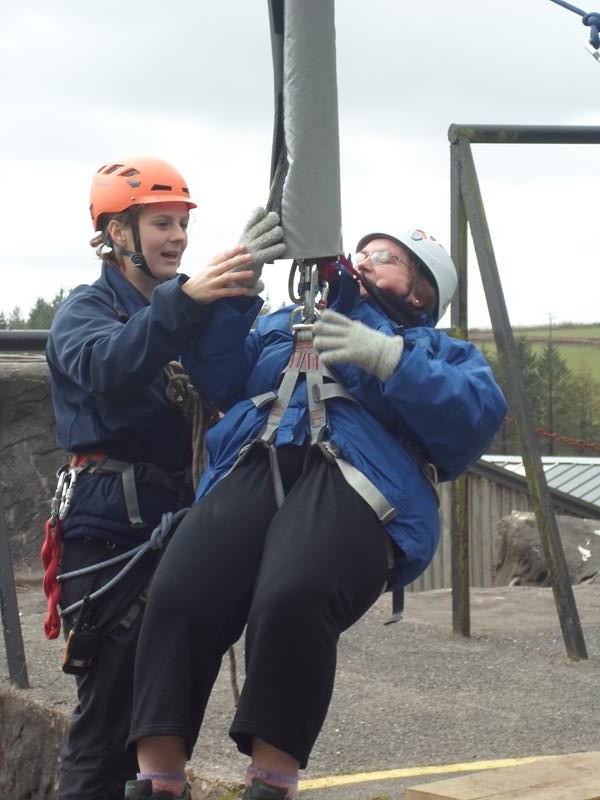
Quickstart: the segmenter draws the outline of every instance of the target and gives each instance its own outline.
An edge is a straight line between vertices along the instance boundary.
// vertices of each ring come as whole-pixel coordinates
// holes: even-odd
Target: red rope
[[[552,439],[561,443],[580,449],[588,449],[596,451],[600,451],[600,443],[590,442],[584,440],[572,438],[560,433],[553,432],[549,432],[538,426],[534,426],[534,431],[536,434],[545,438]],[[515,422],[515,419],[510,414],[505,417],[505,423]]]
[[[60,585],[57,579],[61,550],[61,526],[59,518],[50,518],[45,522],[45,537],[41,552],[41,559],[44,570],[43,588],[48,601],[47,612],[44,622],[44,632],[47,639],[54,639],[58,637],[61,627],[60,617],[58,611],[58,604],[60,600]]]

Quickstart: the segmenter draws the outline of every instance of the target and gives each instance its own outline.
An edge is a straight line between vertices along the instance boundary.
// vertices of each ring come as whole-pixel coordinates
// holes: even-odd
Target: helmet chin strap
[[[120,254],[130,258],[133,264],[144,273],[150,277],[155,279],[155,277],[149,269],[144,256],[140,251],[134,251],[123,248],[119,248]]]
[[[361,282],[373,300],[379,305],[393,321],[406,327],[413,327],[421,322],[423,315],[421,311],[416,311],[405,299],[400,297],[390,290],[382,290],[372,281],[362,273]]]
[[[130,250],[114,243],[106,231],[104,237],[105,244],[109,247],[116,248],[118,253],[126,257],[130,258],[135,267],[151,278],[156,279],[149,268],[142,252],[141,243],[137,221],[132,221],[131,225],[133,236],[135,250]]]
[[[134,252],[128,251],[124,254],[131,258],[133,264],[145,274],[151,278],[155,278],[149,268],[142,252],[141,241],[139,233],[139,229],[137,219],[133,219],[131,225],[135,249]]]
[[[362,284],[372,300],[382,308],[392,321],[405,327],[412,327],[423,324],[432,315],[416,309],[404,299],[400,297],[390,290],[382,290],[362,272],[356,269],[348,258],[341,256],[339,261],[348,273],[354,276],[357,281]]]

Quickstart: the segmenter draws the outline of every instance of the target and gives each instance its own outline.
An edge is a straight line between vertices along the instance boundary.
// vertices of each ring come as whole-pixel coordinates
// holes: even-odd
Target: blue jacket
[[[327,401],[328,436],[343,457],[366,474],[398,512],[385,528],[404,553],[396,582],[389,588],[396,589],[416,579],[431,561],[439,540],[439,516],[435,494],[419,467],[413,453],[418,450],[437,467],[440,480],[453,480],[486,450],[506,413],[506,402],[482,353],[473,345],[430,327],[398,328],[378,307],[362,299],[347,315],[387,335],[404,335],[404,350],[397,368],[385,383],[350,363],[336,365],[335,374],[359,404],[336,398]],[[207,434],[208,465],[198,487],[197,498],[202,497],[230,470],[243,444],[261,434],[270,408],[257,408],[251,398],[273,389],[292,352],[291,307],[260,317],[255,330],[245,333],[248,320],[217,302],[223,328],[205,327],[184,365],[201,393],[227,414]],[[309,435],[306,390],[303,382],[297,385],[277,432],[275,445],[303,444]]]
[[[82,285],[73,290],[54,316],[46,351],[52,382],[52,394],[57,424],[58,445],[70,453],[100,452],[126,462],[149,462],[169,473],[179,473],[189,467],[191,459],[191,424],[167,399],[161,368],[187,349],[194,336],[198,335],[210,310],[196,303],[179,289],[186,276],[178,276],[155,288],[150,304],[118,270],[104,262],[101,276],[92,286]],[[63,538],[86,535],[124,544],[132,544],[147,536],[160,520],[162,512],[173,510],[174,492],[156,484],[138,484],[138,495],[142,517],[147,524],[143,531],[133,530],[129,524],[119,475],[82,475],[77,480],[71,506],[63,525]]]

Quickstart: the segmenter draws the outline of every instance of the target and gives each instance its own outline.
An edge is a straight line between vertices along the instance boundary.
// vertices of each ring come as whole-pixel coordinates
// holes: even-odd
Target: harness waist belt
[[[146,462],[131,463],[114,459],[105,454],[95,452],[84,454],[71,454],[68,467],[76,472],[85,472],[89,474],[121,474],[126,507],[130,523],[134,527],[143,527],[144,523],[141,517],[135,482],[146,483],[153,483],[164,486],[174,492],[181,490],[183,484],[190,482],[189,470],[178,476],[172,476],[153,464]]]
[[[127,468],[132,466],[136,480],[141,483],[154,483],[162,485],[174,491],[180,490],[182,483],[190,483],[189,470],[181,473],[169,474],[150,462],[137,462],[133,463],[121,461],[100,453],[90,453],[88,454],[71,454],[69,461],[69,468],[77,468],[86,467],[91,474],[114,473],[121,473]]]

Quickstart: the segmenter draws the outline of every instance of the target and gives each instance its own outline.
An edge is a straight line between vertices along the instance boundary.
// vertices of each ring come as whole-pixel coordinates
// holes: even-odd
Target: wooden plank
[[[600,800],[600,751],[545,758],[537,762],[483,772],[408,788],[404,800]]]

